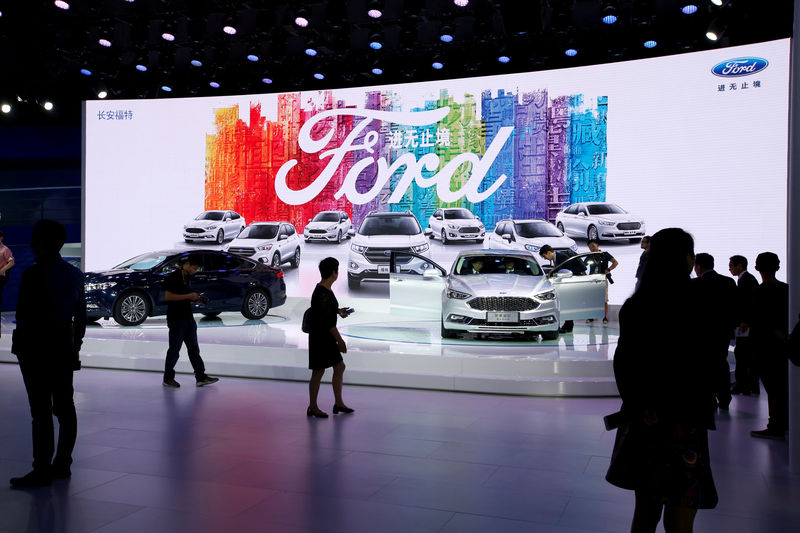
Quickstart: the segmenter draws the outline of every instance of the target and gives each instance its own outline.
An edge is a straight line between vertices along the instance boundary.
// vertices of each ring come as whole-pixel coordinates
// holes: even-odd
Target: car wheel
[[[442,229],[441,234],[441,239],[443,244],[446,245],[448,244],[446,233],[445,229]]]
[[[560,222],[558,222],[557,225],[557,227],[564,235],[565,231],[563,224]]]
[[[341,229],[338,233],[337,238],[337,244],[342,242],[342,234]]]
[[[456,338],[457,334],[455,331],[445,328],[444,323],[442,320],[441,327],[441,337],[447,339]]]
[[[559,334],[558,330],[554,330],[552,331],[545,331],[541,332],[541,336],[542,340],[556,340],[559,338]]]
[[[275,252],[272,259],[271,264],[272,267],[279,268],[281,264],[281,260],[279,252]]]
[[[349,289],[359,289],[360,287],[360,280],[349,275],[348,276],[348,285]]]
[[[131,326],[138,325],[145,321],[150,312],[150,303],[146,295],[138,291],[132,291],[122,295],[115,304],[113,317],[118,324],[125,326]]]
[[[216,242],[218,244],[222,244],[224,241],[224,232],[221,228],[217,233]]]
[[[299,246],[295,251],[294,256],[290,263],[292,267],[296,267],[295,268],[299,267],[300,260],[300,256],[301,252]]]
[[[588,240],[595,240],[599,241],[599,235],[597,229],[594,225],[590,225],[588,228],[587,234]]]
[[[206,312],[202,313],[204,317],[209,318],[214,318],[220,315],[222,313],[218,311],[216,312]]]
[[[267,315],[270,309],[270,302],[269,297],[263,289],[259,288],[256,288],[248,292],[242,304],[242,314],[248,319],[260,319]]]

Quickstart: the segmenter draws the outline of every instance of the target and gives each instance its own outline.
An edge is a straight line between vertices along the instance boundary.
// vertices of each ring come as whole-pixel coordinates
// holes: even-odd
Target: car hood
[[[144,271],[136,271],[125,269],[110,269],[110,270],[91,272],[86,272],[84,276],[85,282],[102,281],[111,281],[122,278],[128,278],[134,275],[140,275]]]
[[[471,218],[473,219],[445,219],[441,222],[446,225],[448,224],[452,224],[458,227],[475,226],[479,226],[483,223],[478,219]]]
[[[306,225],[304,229],[322,229],[324,230],[332,226],[340,225],[338,222],[326,222],[319,221],[315,222],[311,222]]]
[[[353,244],[363,246],[374,248],[379,248],[383,247],[387,249],[396,248],[404,248],[414,246],[418,246],[427,243],[428,239],[422,233],[413,235],[383,235],[365,236],[358,234],[353,238]]]
[[[576,244],[574,240],[565,236],[560,237],[546,237],[526,238],[518,237],[517,240],[521,245],[530,244],[540,247],[546,244],[549,245],[555,249],[564,248],[570,248]]]
[[[468,293],[477,296],[525,296],[551,289],[550,281],[544,276],[517,275],[511,274],[487,274],[485,275],[456,275],[450,276],[449,286],[453,289]]]
[[[618,214],[593,215],[589,218],[602,219],[617,222],[642,222],[641,218],[636,216],[629,213],[622,213]]]
[[[186,227],[206,228],[213,225],[218,225],[222,224],[222,221],[207,220],[193,220],[183,226]]]
[[[228,248],[233,247],[253,247],[262,246],[275,243],[275,240],[263,239],[236,238],[229,243]]]

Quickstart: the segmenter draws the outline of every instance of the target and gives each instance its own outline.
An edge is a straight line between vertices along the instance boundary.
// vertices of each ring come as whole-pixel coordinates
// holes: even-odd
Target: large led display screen
[[[155,250],[193,248],[228,249],[283,264],[289,294],[309,296],[318,278],[317,262],[328,255],[340,259],[340,277],[358,266],[352,254],[368,254],[371,241],[347,236],[372,212],[411,212],[420,226],[372,247],[411,247],[447,268],[462,249],[505,246],[535,250],[549,238],[527,240],[519,233],[512,243],[498,235],[522,220],[540,219],[563,228],[569,238],[555,246],[587,251],[587,239],[596,233],[620,264],[609,290],[611,303],[622,303],[633,290],[642,234],[677,225],[694,234],[697,250],[711,253],[724,274],[731,254],[745,255],[753,262],[757,253],[770,249],[785,259],[789,39],[740,47],[580,68],[421,83],[286,93],[186,99],[94,101],[85,104],[85,269],[103,271],[138,254]],[[247,223],[282,221],[292,225],[284,242],[263,243],[246,248],[236,236]],[[366,282],[339,289],[354,296],[388,297],[386,284]],[[466,209],[440,217],[442,207]]]

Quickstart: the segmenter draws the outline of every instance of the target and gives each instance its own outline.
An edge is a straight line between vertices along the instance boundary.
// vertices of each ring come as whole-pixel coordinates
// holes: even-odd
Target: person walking
[[[777,280],[776,276],[780,263],[778,256],[771,252],[763,252],[756,257],[755,268],[761,276],[762,282],[756,289],[753,300],[753,305],[748,322],[754,347],[757,351],[756,363],[768,400],[769,420],[766,429],[750,431],[752,437],[780,440],[785,440],[785,433],[788,428],[788,365],[785,345],[788,335],[788,305],[789,285]]]
[[[746,257],[739,255],[734,255],[729,258],[729,271],[736,279],[736,302],[735,306],[736,314],[735,346],[734,354],[736,362],[735,373],[735,383],[731,390],[731,394],[751,394],[758,395],[760,391],[759,379],[754,359],[754,350],[745,319],[753,303],[754,294],[759,284],[756,278],[747,271],[748,261]]]
[[[321,280],[315,287],[311,300],[309,343],[309,368],[312,372],[309,384],[309,405],[307,409],[307,417],[327,418],[328,414],[321,410],[318,405],[318,392],[326,368],[333,367],[332,387],[334,394],[333,414],[349,414],[355,412],[342,400],[343,374],[346,367],[341,354],[347,353],[347,347],[337,328],[337,315],[345,319],[351,311],[346,308],[340,308],[331,286],[338,278],[339,261],[332,257],[328,257],[319,262]]]
[[[714,428],[712,367],[705,346],[709,342],[701,320],[703,310],[689,277],[694,261],[692,236],[678,228],[668,228],[653,234],[649,258],[639,288],[623,305],[619,315],[620,333],[613,364],[616,381],[622,402],[620,417],[623,421],[618,431],[606,479],[613,485],[636,492],[631,533],[653,533],[662,517],[666,533],[691,533],[697,510],[716,507],[718,497],[711,470],[707,431]],[[663,327],[677,316],[682,316],[682,335],[663,335]]]
[[[200,355],[199,345],[197,335],[197,324],[194,319],[191,306],[192,302],[202,301],[203,297],[191,289],[190,279],[201,267],[201,260],[195,256],[187,255],[181,260],[180,268],[168,275],[165,281],[165,298],[167,302],[168,350],[166,356],[163,386],[169,388],[179,388],[180,384],[175,379],[175,366],[178,360],[181,347],[185,342],[190,362],[194,371],[197,386],[201,387],[218,382],[219,378],[208,376],[205,371],[204,363]]]
[[[30,488],[49,485],[53,479],[66,479],[71,477],[72,454],[77,436],[77,416],[74,403],[73,372],[80,368],[79,353],[87,322],[83,272],[62,259],[59,253],[66,240],[66,230],[61,223],[50,220],[40,220],[34,224],[30,246],[35,254],[35,264],[24,271],[20,283],[16,316],[16,326],[12,338],[12,352],[17,356],[28,398],[32,418],[33,470],[24,476],[10,479],[11,487]],[[58,445],[54,446],[54,415],[59,420]]]

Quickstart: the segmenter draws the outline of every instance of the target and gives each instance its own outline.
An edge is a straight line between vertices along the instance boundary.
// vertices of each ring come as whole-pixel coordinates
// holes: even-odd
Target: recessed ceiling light
[[[107,91],[102,90],[104,91],[98,91],[97,97],[101,99],[105,99],[108,95]]]
[[[687,4],[682,7],[681,10],[683,13],[688,15],[693,14],[698,11],[698,6],[693,4]]]
[[[510,62],[510,57],[505,55],[502,55],[498,57],[498,61],[502,63],[506,63]]]
[[[299,16],[295,18],[295,24],[300,27],[307,27],[309,23],[308,19],[305,18],[305,17]]]
[[[175,40],[175,36],[173,34],[166,32],[164,33],[162,33],[162,38],[167,41],[173,41]]]
[[[250,54],[248,56],[247,54],[247,59],[252,62],[257,62],[259,59],[258,55]]]
[[[261,81],[266,84],[272,84],[273,82],[273,80],[269,78],[262,78],[262,80]]]
[[[192,60],[190,62],[191,65],[196,67],[200,67],[204,64],[199,60],[196,59]]]
[[[172,90],[172,88],[168,86],[164,85],[165,86],[161,86],[161,89],[166,92],[171,92]]]
[[[208,84],[213,88],[219,88],[220,86],[221,85],[217,82],[213,81]]]
[[[374,50],[380,50],[383,46],[381,42],[377,41],[373,41],[369,43],[370,48],[371,48]]]
[[[617,16],[613,14],[611,14],[603,16],[602,21],[603,23],[608,24],[613,24],[618,20]]]
[[[51,111],[54,107],[53,103],[49,101],[45,101],[43,105],[43,108],[48,111]]]
[[[438,70],[443,68],[443,63],[438,61],[436,61],[432,63],[432,68],[433,68]]]
[[[87,76],[91,76],[92,74],[93,73],[89,70],[85,68],[80,69],[80,73]]]
[[[578,51],[577,50],[573,48],[568,48],[570,49],[565,50],[565,55],[572,57],[576,56],[578,53]]]
[[[113,45],[112,44],[109,40],[102,38],[98,40],[98,42],[99,44],[104,47],[110,47]]]
[[[643,46],[648,49],[653,48],[657,46],[657,42],[653,40],[648,40],[643,43]]]
[[[147,67],[145,65],[141,64],[138,64],[135,66],[136,70],[137,70],[141,72],[145,72],[147,71]]]
[[[372,18],[380,18],[382,15],[382,11],[378,9],[371,9],[368,11],[368,15]]]
[[[312,57],[317,55],[317,51],[313,48],[307,48],[305,51],[306,55],[312,56]]]
[[[237,31],[234,27],[230,26],[224,26],[223,28],[223,32],[230,35],[233,35],[237,33]]]
[[[454,0],[454,3],[456,6],[463,7],[467,6],[469,4],[469,0]]]
[[[383,74],[383,70],[381,68],[377,67],[373,68],[372,69],[372,73],[376,75],[379,75]]]
[[[70,5],[65,1],[61,0],[55,0],[54,5],[59,8],[63,10],[67,10],[70,9]]]
[[[451,34],[445,33],[441,35],[440,36],[440,40],[446,43],[451,43],[454,39],[454,38]]]
[[[319,80],[323,80],[325,76],[321,73],[315,73],[313,77]]]
[[[12,109],[10,105],[8,104],[3,104],[1,108],[0,109],[4,113],[10,113],[11,109]]]

